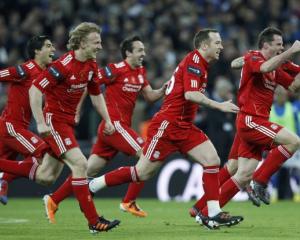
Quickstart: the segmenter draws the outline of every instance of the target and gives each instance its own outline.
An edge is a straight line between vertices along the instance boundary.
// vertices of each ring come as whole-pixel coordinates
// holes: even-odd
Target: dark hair
[[[267,42],[272,42],[274,39],[274,35],[277,35],[282,36],[282,32],[278,29],[274,27],[267,27],[259,34],[258,39],[258,48],[260,49],[262,48],[264,43]]]
[[[194,46],[197,50],[199,48],[202,42],[209,40],[210,36],[209,38],[209,33],[212,32],[218,33],[218,31],[216,29],[212,29],[206,28],[204,29],[203,29],[196,33],[194,39]]]
[[[48,36],[44,35],[38,35],[33,37],[28,41],[26,49],[27,50],[27,54],[30,59],[34,59],[35,55],[35,50],[41,50],[42,46],[43,47],[46,40],[50,40],[50,38]]]
[[[121,42],[120,46],[122,57],[124,60],[127,57],[126,52],[127,51],[132,52],[133,50],[133,42],[138,41],[142,41],[140,37],[136,35],[134,36],[133,36],[129,38],[127,38]]]

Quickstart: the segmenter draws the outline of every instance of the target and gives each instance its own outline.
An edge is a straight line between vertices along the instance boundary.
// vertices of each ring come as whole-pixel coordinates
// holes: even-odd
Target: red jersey
[[[108,111],[112,121],[114,120],[118,120],[130,126],[131,124],[131,120],[137,97],[140,91],[145,87],[149,85],[149,83],[146,77],[146,69],[142,66],[133,69],[125,60],[121,62],[115,64],[111,63],[106,66],[100,70],[100,81],[106,85],[106,91],[105,95]]]
[[[166,90],[166,95],[164,101],[160,110],[156,115],[176,124],[177,125],[184,128],[190,128],[199,107],[199,104],[186,100],[184,96],[185,92],[192,91],[199,91],[204,94],[207,83],[207,76],[208,64],[204,58],[201,55],[198,50],[194,50],[187,55],[180,63],[177,67],[172,77]]]
[[[29,96],[28,91],[31,85],[33,80],[43,71],[37,64],[34,60],[30,60],[20,65],[15,67],[10,67],[0,71],[0,81],[6,81],[11,82],[11,85],[9,86],[7,103],[5,107],[1,116],[1,119],[5,121],[13,122],[24,127],[24,128],[28,128],[32,115],[30,106],[29,101]]]
[[[74,51],[70,51],[51,64],[51,66],[42,72],[39,76],[33,83],[37,88],[45,94],[45,105],[44,112],[53,114],[52,119],[56,121],[74,124],[75,120],[76,109],[85,88],[87,87],[89,94],[93,95],[97,95],[101,93],[99,86],[98,67],[95,60],[90,60],[83,62],[76,60],[74,55]]]
[[[266,60],[263,56],[259,51],[250,51],[244,55],[244,59],[245,63],[242,69],[241,76],[240,87],[238,93],[238,104],[242,112],[250,115],[263,117],[265,118],[269,118],[269,114],[272,106],[274,91],[278,83],[287,89],[294,79],[290,75],[283,71],[281,67],[271,72],[267,73],[260,73],[260,67]]]

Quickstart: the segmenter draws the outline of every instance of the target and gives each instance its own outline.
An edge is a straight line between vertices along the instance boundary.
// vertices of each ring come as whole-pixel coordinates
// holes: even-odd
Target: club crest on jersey
[[[72,143],[71,139],[69,138],[65,138],[64,141],[67,146],[71,145]]]
[[[278,129],[278,125],[274,124],[273,123],[270,127],[274,130]]]
[[[142,137],[139,137],[136,139],[139,144],[142,144],[144,141]]]
[[[155,151],[153,154],[153,158],[157,159],[158,157],[159,159],[160,153],[159,151]]]
[[[30,139],[32,143],[36,144],[38,141],[39,140],[35,137],[31,137],[31,139]]]
[[[198,76],[202,75],[201,74],[201,70],[200,69],[193,66],[188,66],[187,70],[188,68],[188,72],[192,73]]]
[[[138,79],[141,85],[142,84],[144,83],[144,79],[143,75],[139,74],[138,77]]]

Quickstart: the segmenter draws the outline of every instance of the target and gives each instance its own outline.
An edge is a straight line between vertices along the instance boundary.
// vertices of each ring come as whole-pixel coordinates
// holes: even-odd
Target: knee
[[[298,137],[291,139],[291,142],[290,143],[286,145],[287,150],[293,154],[295,152],[299,149],[300,149],[300,138]]]
[[[230,160],[226,163],[226,167],[230,175],[232,176],[237,172],[238,166],[238,161],[236,160]]]
[[[150,179],[155,173],[155,171],[153,171],[138,169],[136,167],[136,172],[138,177],[138,181],[146,181]]]
[[[80,159],[80,161],[79,159],[73,167],[80,171],[85,171],[86,173],[88,165],[86,160],[84,159]]]
[[[234,177],[238,183],[239,183],[240,187],[246,187],[247,183],[248,185],[252,178],[252,173],[249,172],[245,170],[238,170],[234,176]]]
[[[42,177],[38,177],[36,178],[36,182],[44,186],[48,187],[52,186],[55,182],[57,178],[56,176],[52,175],[43,175]]]
[[[219,156],[215,154],[212,155],[208,156],[207,157],[204,162],[203,166],[205,167],[216,166],[220,166],[220,162],[221,164]]]

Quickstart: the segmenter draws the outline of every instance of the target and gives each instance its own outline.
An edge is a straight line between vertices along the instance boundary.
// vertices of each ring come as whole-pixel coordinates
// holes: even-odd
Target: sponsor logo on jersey
[[[122,88],[123,91],[130,92],[139,92],[141,90],[142,86],[140,85],[135,85],[126,83]]]
[[[71,145],[72,143],[71,139],[69,138],[65,138],[64,141],[67,146]]]
[[[192,73],[198,76],[202,75],[201,74],[201,70],[199,68],[192,66],[188,66],[187,70],[188,68],[188,72]]]

